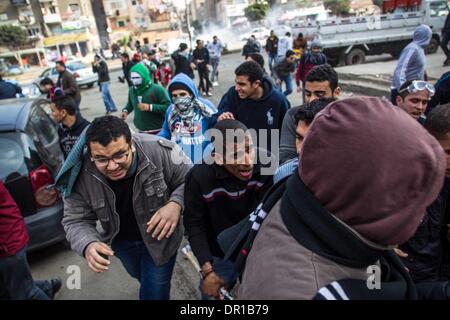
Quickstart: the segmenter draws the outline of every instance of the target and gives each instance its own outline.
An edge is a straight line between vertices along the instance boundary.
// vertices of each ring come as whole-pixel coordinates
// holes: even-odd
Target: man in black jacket
[[[50,107],[52,111],[52,117],[55,122],[59,124],[58,133],[60,145],[66,159],[71,150],[78,140],[83,131],[90,123],[90,122],[85,119],[78,113],[76,113],[76,102],[69,96],[62,96],[57,98],[51,103]]]
[[[185,202],[184,223],[188,238],[194,253],[198,260],[204,275],[204,280],[201,287],[203,297],[219,297],[219,288],[223,286],[229,287],[233,285],[237,276],[230,261],[223,259],[224,255],[217,241],[217,236],[224,230],[238,223],[256,209],[264,194],[271,185],[272,175],[263,175],[259,164],[254,164],[256,151],[247,127],[237,120],[225,120],[218,123],[214,128],[222,138],[214,140],[213,165],[205,164],[200,164],[193,167],[186,177],[185,184]],[[230,133],[237,136],[233,139],[229,139]]]
[[[109,88],[110,77],[107,63],[98,55],[95,55],[93,64],[92,65],[94,73],[98,73],[98,81],[102,95],[103,100],[106,110],[106,115],[117,111],[117,109],[113,99],[110,93]]]
[[[57,81],[56,86],[59,87],[63,90],[64,94],[70,96],[75,100],[76,104],[76,109],[78,113],[81,100],[81,96],[79,88],[75,79],[71,73],[67,71],[65,63],[61,61],[56,61],[56,69],[59,74]]]
[[[278,49],[278,42],[279,40],[277,36],[275,35],[273,30],[271,31],[270,32],[270,36],[267,38],[266,43],[265,49],[269,57],[268,62],[271,73],[273,73],[273,64],[277,55]]]
[[[175,66],[175,75],[180,74],[178,73],[183,73],[187,75],[191,78],[194,79],[194,75],[193,68],[194,65],[192,61],[192,58],[189,52],[188,47],[186,43],[180,43],[179,48],[179,49],[174,52],[171,56],[174,62]]]
[[[200,94],[202,91],[204,96],[213,96],[210,92],[210,88],[211,84],[208,76],[209,74],[208,65],[210,62],[209,52],[207,48],[205,48],[202,40],[197,40],[197,48],[193,52],[193,58],[197,68],[199,76],[199,84],[198,89]],[[204,81],[206,81],[206,87],[204,82]]]
[[[130,86],[131,88],[132,84],[130,77],[130,71],[131,67],[135,64],[130,60],[128,53],[124,52],[125,53],[121,53],[120,57],[122,62],[123,78],[119,77],[119,79],[122,83],[126,81],[128,85],[129,88]]]
[[[274,69],[277,80],[276,81],[279,86],[280,90],[282,90],[282,83],[285,82],[286,89],[283,93],[286,97],[293,92],[293,84],[292,86],[293,79],[292,75],[295,70],[296,66],[295,59],[296,59],[295,52],[291,50],[287,50],[285,59],[275,65]]]
[[[438,141],[446,153],[447,157],[447,163],[446,176],[443,188],[435,201],[426,209],[426,213],[421,223],[413,237],[400,248],[397,252],[402,258],[403,262],[408,269],[411,276],[415,282],[450,281],[450,274],[446,273],[446,264],[444,260],[449,254],[449,240],[450,196],[450,104],[436,107],[429,115],[425,127]]]

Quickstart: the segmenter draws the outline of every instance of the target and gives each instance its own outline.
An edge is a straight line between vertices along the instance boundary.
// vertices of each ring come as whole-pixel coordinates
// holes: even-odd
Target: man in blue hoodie
[[[425,53],[424,49],[429,45],[432,37],[432,31],[430,27],[426,25],[419,25],[416,29],[413,35],[413,41],[402,50],[397,66],[392,77],[391,90],[391,102],[395,105],[397,105],[396,98],[398,96],[398,92],[402,84],[409,80],[426,80],[425,65]]]
[[[271,136],[275,129],[280,133],[284,117],[287,111],[291,106],[285,95],[275,88],[272,82],[265,77],[262,69],[255,61],[246,61],[239,66],[235,71],[235,86],[231,87],[228,91],[222,98],[219,104],[219,112],[213,118],[219,121],[226,119],[234,119],[241,122],[250,129],[257,130],[258,135],[258,146],[271,150],[272,145]],[[259,130],[269,130],[269,132],[260,131]],[[276,147],[273,151],[278,151]],[[264,136],[267,132],[267,138]]]
[[[209,101],[200,97],[194,82],[190,77],[183,73],[174,77],[170,83],[168,89],[172,102],[167,111],[165,117],[162,130],[158,135],[177,143],[194,164],[201,163],[203,159],[203,152],[205,148],[209,143],[209,139],[206,135],[206,131],[211,127],[211,116],[217,112],[216,107]]]

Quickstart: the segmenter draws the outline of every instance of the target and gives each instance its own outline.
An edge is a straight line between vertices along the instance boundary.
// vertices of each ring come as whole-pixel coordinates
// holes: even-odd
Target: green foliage
[[[331,11],[332,15],[341,16],[347,16],[349,15],[350,7],[350,0],[324,0],[324,4],[325,8]]]
[[[270,5],[264,0],[256,0],[255,4],[250,5],[246,8],[245,9],[245,15],[248,19],[250,21],[256,21],[263,20],[266,16],[267,13],[270,8]]]
[[[1,26],[0,27],[0,45],[6,46],[10,48],[14,48],[19,47],[24,44],[28,42],[28,34],[26,30],[20,27],[11,25],[3,25]]]

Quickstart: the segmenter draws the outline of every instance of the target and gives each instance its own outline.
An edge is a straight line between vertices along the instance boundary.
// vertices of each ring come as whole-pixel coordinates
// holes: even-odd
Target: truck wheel
[[[426,49],[426,53],[428,54],[432,54],[436,53],[439,47],[439,42],[436,38],[432,38],[429,45]]]
[[[356,49],[352,49],[347,55],[345,61],[347,66],[348,65],[352,65],[361,64],[365,62],[365,53],[362,49],[354,48]]]

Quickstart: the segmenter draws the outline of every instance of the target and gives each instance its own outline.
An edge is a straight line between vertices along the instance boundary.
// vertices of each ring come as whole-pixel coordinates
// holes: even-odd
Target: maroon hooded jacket
[[[3,257],[14,256],[27,245],[29,239],[24,220],[16,203],[4,185],[2,181],[0,181],[0,258]]]

